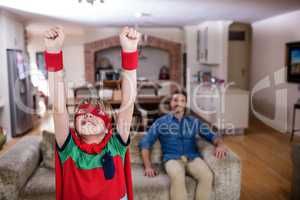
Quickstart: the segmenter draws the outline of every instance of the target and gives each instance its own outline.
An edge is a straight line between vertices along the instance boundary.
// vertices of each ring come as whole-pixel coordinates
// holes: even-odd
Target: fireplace
[[[180,84],[181,84],[182,80],[182,76],[181,61],[182,57],[181,50],[181,44],[152,36],[147,36],[147,40],[144,46],[149,47],[157,48],[168,52],[169,55],[170,79],[171,80]],[[96,83],[95,69],[95,65],[96,57],[95,59],[96,52],[114,48],[120,48],[119,36],[115,36],[85,44],[84,48],[85,62],[85,73],[86,81],[92,83]]]

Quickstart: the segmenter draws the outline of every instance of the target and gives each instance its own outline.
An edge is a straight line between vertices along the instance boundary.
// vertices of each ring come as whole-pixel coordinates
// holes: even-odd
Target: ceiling
[[[251,23],[266,18],[300,9],[300,0],[104,0],[103,4],[99,0],[95,0],[94,5],[83,0],[79,3],[80,0],[0,0],[0,6],[20,15],[27,23],[40,22],[52,20],[71,22],[76,24],[94,27],[105,26],[113,26],[134,25],[160,27],[160,26],[177,27],[186,25],[197,24],[205,20],[232,20]]]

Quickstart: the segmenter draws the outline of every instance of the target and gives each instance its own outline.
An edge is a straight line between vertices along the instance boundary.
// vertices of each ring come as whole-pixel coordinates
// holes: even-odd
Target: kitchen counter
[[[248,128],[249,114],[249,91],[248,91],[233,87],[229,87],[223,95],[218,89],[209,87],[197,87],[200,85],[195,83],[191,85],[189,96],[189,104],[192,110],[207,122],[209,123],[221,131],[228,134],[237,134],[243,133],[246,128]]]

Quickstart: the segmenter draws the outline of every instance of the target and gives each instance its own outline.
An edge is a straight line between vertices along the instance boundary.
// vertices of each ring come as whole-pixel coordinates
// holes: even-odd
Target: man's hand
[[[216,148],[215,146],[215,150],[214,155],[215,155],[217,159],[222,159],[226,157],[227,149],[222,143],[220,146],[219,144]]]
[[[140,37],[141,34],[134,29],[132,28],[124,27],[120,33],[119,37],[120,39],[121,46],[123,51],[128,53],[133,52],[135,52],[137,49],[138,44]]]
[[[144,175],[150,177],[154,177],[158,175],[157,171],[153,168],[151,167],[146,167],[144,170]]]
[[[64,39],[64,35],[62,27],[54,27],[48,30],[44,33],[44,40],[46,48],[46,51],[49,53],[57,54],[58,53],[61,51]]]

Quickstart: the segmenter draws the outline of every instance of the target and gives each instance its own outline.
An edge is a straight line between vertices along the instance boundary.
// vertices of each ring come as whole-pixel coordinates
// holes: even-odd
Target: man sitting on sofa
[[[209,200],[212,189],[212,184],[213,176],[211,171],[201,157],[201,153],[198,151],[196,137],[197,134],[209,141],[215,146],[215,156],[220,159],[226,156],[226,149],[223,145],[222,140],[210,131],[208,125],[202,122],[197,118],[186,114],[186,107],[187,99],[185,91],[177,91],[172,96],[170,103],[171,112],[157,119],[153,124],[144,138],[140,141],[139,146],[142,151],[142,156],[145,169],[145,176],[152,177],[156,176],[157,174],[151,163],[149,150],[158,138],[160,142],[162,149],[164,165],[166,171],[171,180],[170,191],[170,196],[171,200],[187,200],[187,193],[185,183],[185,174],[186,172],[197,181],[196,200]]]

